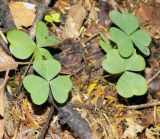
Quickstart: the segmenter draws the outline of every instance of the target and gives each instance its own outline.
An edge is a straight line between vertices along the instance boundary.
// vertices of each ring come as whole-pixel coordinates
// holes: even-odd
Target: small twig
[[[3,84],[0,86],[0,90],[4,88],[5,88],[5,86],[7,82],[9,77],[8,78],[9,70],[7,70],[5,74],[5,78]]]
[[[10,55],[11,53],[5,41],[0,37],[0,45],[6,53]]]
[[[142,109],[151,107],[158,106],[160,105],[160,101],[155,101],[157,102],[152,102],[150,103],[137,105],[129,106],[126,107],[127,110],[132,109]]]
[[[24,78],[28,71],[33,61],[34,57],[33,55],[24,73],[22,77],[22,80]]]
[[[96,33],[90,36],[90,37],[85,40],[84,44],[86,44],[93,39],[98,36],[98,33]]]
[[[91,104],[77,103],[70,103],[71,106],[75,108],[82,108],[87,109],[91,111],[97,112],[98,110],[98,112],[107,113],[108,111],[109,110],[100,109],[96,109],[96,106]]]
[[[15,62],[19,65],[26,65],[30,64],[30,62]]]
[[[148,86],[160,73],[160,68],[154,75],[151,79],[149,79],[147,83],[148,83]]]

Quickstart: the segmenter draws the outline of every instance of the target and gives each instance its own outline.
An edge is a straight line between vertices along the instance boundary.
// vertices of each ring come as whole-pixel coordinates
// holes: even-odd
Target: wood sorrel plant
[[[148,47],[147,46],[151,43],[151,39],[149,35],[144,31],[140,29],[138,29],[139,27],[139,23],[135,16],[131,15],[133,14],[125,13],[121,14],[120,12],[116,11],[110,11],[109,16],[112,21],[117,27],[112,27],[109,29],[110,41],[106,39],[101,33],[101,39],[99,40],[99,44],[102,48],[107,54],[106,58],[102,61],[102,66],[105,70],[111,74],[118,74],[122,73],[122,74],[117,83],[116,86],[118,94],[122,96],[123,97],[127,98],[131,97],[135,95],[136,96],[144,95],[146,93],[147,89],[147,83],[144,77],[139,74],[134,72],[144,71],[145,67],[145,62],[144,58],[136,53],[136,48],[135,50],[134,46],[140,50],[144,55],[150,55],[150,52]],[[114,49],[109,41],[114,42],[116,45]]]
[[[7,39],[9,40],[10,44],[10,50],[12,54],[16,57],[20,59],[24,59],[29,58],[32,54],[34,58],[33,65],[33,69],[41,76],[34,75],[30,75],[26,76],[23,80],[23,84],[26,89],[30,94],[33,102],[38,105],[40,105],[44,103],[48,98],[49,92],[51,90],[54,99],[59,103],[64,103],[66,102],[68,98],[68,94],[72,87],[72,83],[70,78],[66,76],[63,76],[59,75],[60,69],[61,71],[61,66],[59,62],[53,58],[49,51],[43,47],[46,47],[56,45],[60,43],[60,40],[57,39],[49,35],[47,26],[42,22],[40,21],[36,23],[36,43],[30,38],[28,34],[22,31],[18,30],[12,30],[7,33]]]

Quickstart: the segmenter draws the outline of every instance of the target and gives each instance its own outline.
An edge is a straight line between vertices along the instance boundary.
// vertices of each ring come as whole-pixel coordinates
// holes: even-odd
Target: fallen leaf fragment
[[[98,19],[98,14],[95,6],[95,2],[94,2],[91,8],[88,18],[87,22],[89,23],[89,22],[93,23],[97,23],[96,22]]]
[[[138,139],[137,134],[137,133],[141,133],[144,129],[144,127],[134,121],[134,118],[130,117],[132,118],[126,118],[127,123],[128,127],[125,131],[123,137],[125,138],[134,139]]]
[[[147,138],[148,139],[158,139],[159,138],[158,133],[159,135],[159,132],[156,128],[152,127],[151,128],[147,128],[145,131],[145,135]]]
[[[160,13],[159,15],[160,8],[160,4],[155,1],[149,1],[146,3],[141,2],[138,4],[138,8],[135,10],[135,14],[139,20],[141,25],[142,29],[147,30],[151,37],[153,37],[155,39],[159,39],[160,37],[160,28],[159,30],[160,22]]]
[[[21,28],[22,26],[26,27],[31,26],[34,20],[35,16],[35,4],[28,3],[24,2],[11,2],[9,5],[10,10],[13,17],[13,19],[15,23],[17,28]]]
[[[1,98],[0,105],[0,139],[2,139],[4,134],[4,113],[5,101],[4,88],[3,88],[1,89],[0,90],[0,100]],[[1,78],[0,81],[0,87],[3,83],[4,81],[5,80]]]
[[[9,56],[6,52],[1,49],[0,50],[0,72],[10,70],[15,69],[19,66],[18,65],[13,58]]]
[[[86,17],[87,13],[85,9],[80,2],[79,4],[75,5],[74,5],[71,7],[67,16],[67,18],[64,29],[63,33],[63,37],[66,38],[76,38],[80,35],[79,32],[80,29],[82,25],[84,20]]]
[[[89,96],[95,88],[97,86],[98,82],[98,80],[96,80],[90,84],[87,91],[88,95]]]

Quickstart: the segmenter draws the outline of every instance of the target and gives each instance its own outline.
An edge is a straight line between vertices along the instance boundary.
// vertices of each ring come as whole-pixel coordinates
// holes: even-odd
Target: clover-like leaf
[[[12,54],[16,57],[20,59],[25,59],[32,55],[36,48],[36,44],[34,42],[29,36],[28,34],[22,31],[18,30],[12,30],[8,32],[7,35],[7,39],[9,40],[10,44],[10,50]]]
[[[55,22],[59,23],[60,21],[60,14],[58,13],[48,13],[47,15],[46,13],[44,20],[46,20],[48,22],[53,23],[51,22]]]
[[[39,105],[43,104],[48,98],[49,92],[49,82],[48,82],[42,78],[34,75],[28,75],[30,76],[26,76],[23,80],[23,84],[27,91],[30,93],[32,101],[36,104]]]
[[[145,94],[147,90],[147,83],[143,76],[142,76],[139,74],[134,73],[126,71],[126,72],[122,74],[122,75],[118,81],[116,86],[118,94],[125,98],[127,98],[131,97],[135,95],[136,96],[140,96]]]
[[[137,31],[130,35],[130,37],[137,48],[144,54],[148,56],[149,54],[150,56],[150,52],[148,48],[149,47],[145,47],[148,46],[151,42],[151,38],[146,31],[141,30],[137,30]]]
[[[52,89],[52,94],[55,100],[59,103],[61,103],[61,104],[66,102],[68,98],[69,91],[70,91],[72,87],[72,83],[69,77],[65,76],[58,76],[57,78],[53,79],[50,83],[51,91]]]
[[[126,65],[125,63],[126,67],[125,70],[134,71],[141,71],[145,69],[145,62],[144,58],[140,55],[137,55],[136,50],[134,50],[134,52],[132,56],[130,58],[126,59],[125,60]]]
[[[46,14],[44,18],[44,20],[50,23],[52,23],[53,22],[52,17],[50,14]]]
[[[44,78],[49,81],[57,75],[60,71],[61,67],[60,63],[56,60],[52,59],[48,59],[50,60],[40,60],[36,61],[33,63],[33,67],[37,73],[38,73]]]
[[[116,43],[117,44],[120,55],[124,57],[128,57],[132,54],[134,49],[133,44],[131,40],[127,34],[122,31],[121,30],[114,27],[112,27],[109,31],[110,36],[112,41]]]
[[[60,14],[58,13],[54,13],[56,14],[51,13],[52,17],[52,19],[53,21],[58,23],[59,21],[60,23]]]
[[[36,23],[36,38],[37,46],[40,47],[44,47],[49,46],[56,45],[60,43],[60,40],[51,36],[49,36],[48,30],[47,26],[42,22],[40,21]]]
[[[104,69],[108,72],[112,74],[116,74],[121,73],[125,71],[125,60],[120,56],[118,50],[116,49],[112,49],[114,50],[110,50],[107,55],[107,58],[103,60],[102,65]]]
[[[43,60],[53,59],[53,57],[49,51],[43,48],[37,48],[34,53],[34,61]]]
[[[109,15],[109,16],[113,23],[115,23],[115,24],[129,35],[135,31],[139,26],[139,23],[137,19],[134,15],[127,13],[122,13],[122,14],[119,12],[114,10],[110,12]]]

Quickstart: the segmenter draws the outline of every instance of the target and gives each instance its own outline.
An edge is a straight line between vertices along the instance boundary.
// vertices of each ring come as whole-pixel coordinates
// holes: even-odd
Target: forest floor
[[[52,1],[48,4],[49,0],[44,2],[41,0],[12,0],[10,1],[2,0],[0,8],[1,29],[0,32],[1,37],[0,44],[4,50],[0,53],[1,71],[1,78],[5,78],[6,84],[0,90],[0,138],[7,139],[34,139],[38,138],[55,139],[117,139],[160,139],[160,68],[160,0],[70,0],[62,0]],[[45,22],[49,29],[50,34],[60,39],[63,43],[55,47],[50,47],[49,50],[57,60],[61,62],[62,68],[60,73],[69,76],[73,82],[73,86],[66,104],[57,106],[58,104],[52,106],[52,102],[48,101],[42,105],[35,105],[32,101],[29,94],[22,85],[22,80],[25,75],[33,72],[32,66],[30,59],[24,60],[20,60],[12,57],[19,65],[17,69],[11,70],[7,76],[6,65],[1,58],[2,53],[6,52],[5,56],[8,60],[7,63],[12,62],[6,39],[6,34],[8,30],[16,28],[27,32],[32,35],[30,31],[35,28],[32,26],[34,18]],[[151,52],[150,56],[144,56],[146,63],[146,69],[140,74],[144,76],[148,83],[148,89],[146,94],[142,96],[125,99],[118,95],[115,85],[118,79],[118,75],[113,75],[105,72],[101,65],[102,61],[105,57],[104,52],[98,43],[100,37],[99,32],[103,33],[106,38],[109,38],[108,30],[113,25],[109,17],[110,10],[117,10],[123,13],[130,13],[136,16],[140,24],[140,28],[148,32],[152,39],[152,43],[148,46]],[[47,22],[43,17],[49,12],[54,14],[56,13],[60,14],[60,22]],[[24,5],[27,3],[33,4],[25,7]],[[9,13],[6,8],[11,9]],[[47,8],[44,11],[45,4]]]

